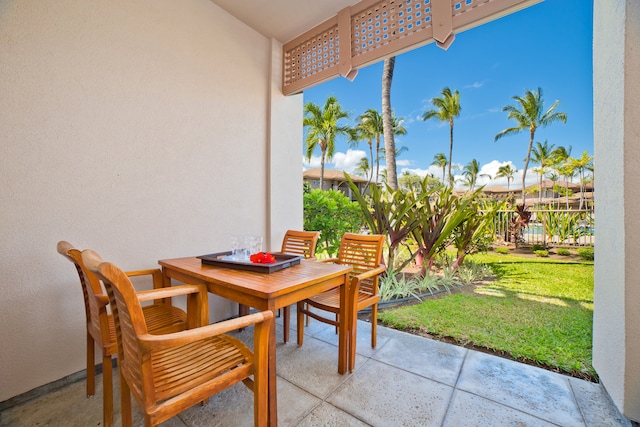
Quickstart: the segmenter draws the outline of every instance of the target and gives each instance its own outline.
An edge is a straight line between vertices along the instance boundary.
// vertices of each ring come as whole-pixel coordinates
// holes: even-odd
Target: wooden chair
[[[297,303],[297,337],[298,345],[303,345],[304,329],[304,315],[338,327],[341,322],[346,321],[349,332],[349,357],[348,364],[351,373],[355,366],[356,344],[356,313],[366,307],[372,306],[371,326],[372,324],[371,343],[372,347],[376,348],[377,318],[377,305],[380,299],[378,292],[378,277],[387,269],[382,263],[382,253],[384,241],[384,235],[361,235],[348,233],[343,236],[339,251],[338,258],[326,260],[323,262],[333,262],[352,266],[351,279],[348,287],[346,300],[349,306],[350,319],[341,319],[339,315],[340,309],[340,295],[339,288],[335,288]],[[312,307],[335,314],[335,320],[325,317],[311,310]]]
[[[106,427],[113,426],[113,391],[112,368],[112,356],[116,354],[116,341],[114,324],[112,315],[107,312],[108,298],[97,276],[86,269],[81,256],[81,252],[66,241],[60,241],[57,245],[57,250],[75,265],[81,283],[85,305],[87,340],[87,396],[95,395],[95,344],[100,348],[102,355],[103,385],[103,420]],[[144,307],[143,312],[148,330],[152,333],[164,333],[180,331],[186,329],[187,315],[183,310],[172,306],[168,301],[164,303],[159,301]],[[132,276],[141,276],[150,275],[153,281],[154,288],[162,287],[162,275],[159,269],[143,270],[126,273]]]
[[[315,249],[321,232],[311,231],[300,231],[288,230],[285,234],[282,244],[281,252],[284,253],[303,256],[306,259],[315,259]],[[290,321],[290,307],[288,306],[283,308],[283,325],[284,329],[283,338],[285,343],[289,341]]]
[[[273,319],[272,311],[261,312],[215,324],[208,325],[208,309],[207,288],[203,285],[183,285],[136,293],[127,275],[112,263],[104,262],[94,251],[86,250],[81,253],[85,266],[103,281],[107,290],[116,330],[122,414],[122,426],[127,427],[132,424],[131,392],[144,415],[144,426],[155,426],[217,393],[241,381],[254,392],[254,426],[266,426],[268,417],[268,338]],[[187,306],[188,312],[197,311],[201,327],[163,335],[153,335],[149,333],[140,302],[188,294]],[[225,334],[230,331],[254,325],[254,353],[239,340]]]

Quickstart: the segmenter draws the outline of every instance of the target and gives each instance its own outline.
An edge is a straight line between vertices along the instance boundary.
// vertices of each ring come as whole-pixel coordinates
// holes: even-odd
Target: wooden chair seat
[[[186,321],[186,313],[182,310],[169,304],[153,304],[153,305],[141,307],[145,317],[145,321],[151,334],[163,334],[180,331],[185,329]]]
[[[233,337],[225,335],[211,337],[175,348],[171,348],[153,353],[151,357],[154,387],[157,401],[163,401],[175,397],[228,372],[233,372],[232,378],[228,380],[235,383],[252,375],[253,355],[245,344]],[[210,357],[213,353],[218,357]]]

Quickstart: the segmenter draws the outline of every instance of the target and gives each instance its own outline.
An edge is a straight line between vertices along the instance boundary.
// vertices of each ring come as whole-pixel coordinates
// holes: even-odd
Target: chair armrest
[[[124,273],[129,277],[152,276],[153,284],[153,288],[156,289],[162,288],[164,286],[163,282],[162,271],[159,269],[148,269],[144,270],[139,270],[131,271]]]
[[[136,293],[140,302],[166,298],[197,293],[207,294],[206,286],[195,284],[185,284],[187,285],[182,285],[163,288],[139,291],[136,292]]]
[[[354,295],[358,291],[359,283],[364,280],[369,278],[374,277],[386,271],[386,265],[380,264],[377,268],[367,271],[355,276],[351,280],[351,284],[350,291],[354,292]]]
[[[331,262],[335,263],[339,261],[339,259],[337,258],[330,258],[326,259],[318,260],[318,262],[322,262],[326,263]]]
[[[144,270],[138,270],[126,272],[124,273],[129,277],[151,276],[153,285],[153,289],[160,289],[164,287],[164,281],[161,269],[146,269]],[[156,303],[163,303],[170,304],[172,300],[168,299],[162,300],[157,300]]]
[[[156,351],[184,345],[235,330],[253,325],[264,324],[262,331],[265,327],[268,335],[268,328],[272,326],[273,312],[269,311],[265,311],[229,320],[193,329],[162,335],[157,335],[145,334],[138,337],[141,345],[145,351]]]
[[[125,272],[126,275],[130,277],[142,276],[147,275],[152,275],[156,272],[161,272],[160,269],[147,269],[145,270],[138,270]]]

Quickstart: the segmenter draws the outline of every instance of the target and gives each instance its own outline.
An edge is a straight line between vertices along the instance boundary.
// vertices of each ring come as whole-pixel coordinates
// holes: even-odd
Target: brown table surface
[[[350,266],[304,260],[297,265],[269,274],[260,273],[204,264],[196,257],[159,260],[165,280],[165,286],[171,286],[171,279],[186,283],[198,283],[205,284],[211,293],[260,310],[277,310],[337,286],[341,286],[341,306],[348,310],[349,304],[346,304],[346,285],[348,286],[348,275],[351,270]],[[270,330],[269,347],[269,424],[277,427],[276,362],[276,344],[275,323]],[[347,371],[348,339],[348,322],[341,322],[339,330],[338,365],[338,372],[343,374]],[[352,318],[352,313],[340,313],[341,318],[348,319]]]

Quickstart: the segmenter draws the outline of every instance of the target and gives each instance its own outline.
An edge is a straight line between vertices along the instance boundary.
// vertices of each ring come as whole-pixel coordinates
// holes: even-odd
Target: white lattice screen
[[[339,75],[345,76],[352,75],[352,71],[379,60],[434,41],[446,49],[453,40],[455,32],[459,32],[524,8],[543,0],[364,0],[341,11],[334,17],[284,45],[283,50],[283,94],[297,93],[308,87]]]

